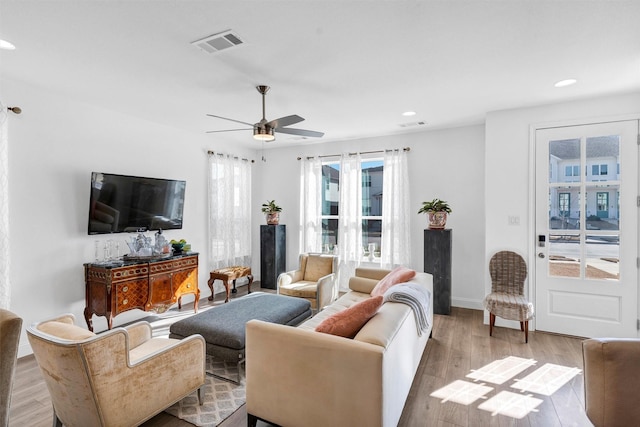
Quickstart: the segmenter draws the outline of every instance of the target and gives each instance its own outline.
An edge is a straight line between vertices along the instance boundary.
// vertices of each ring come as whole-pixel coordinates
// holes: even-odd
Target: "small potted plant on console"
[[[265,214],[266,218],[267,225],[279,225],[279,214],[283,209],[275,203],[275,200],[272,200],[262,204],[262,212]]]
[[[418,212],[419,214],[423,213],[427,213],[429,222],[428,229],[444,229],[447,221],[447,217],[452,211],[447,202],[437,198],[436,198],[431,201],[423,202],[422,206]]]

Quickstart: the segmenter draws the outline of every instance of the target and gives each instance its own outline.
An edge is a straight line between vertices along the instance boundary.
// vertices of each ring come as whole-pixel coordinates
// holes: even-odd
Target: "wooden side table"
[[[236,280],[243,277],[248,277],[248,293],[251,293],[251,285],[253,281],[253,276],[250,267],[238,266],[228,267],[214,270],[210,272],[210,277],[208,281],[208,285],[211,290],[211,296],[207,299],[212,302],[214,298],[214,281],[217,279],[222,281],[226,291],[226,296],[225,303],[229,301],[230,294],[231,292],[236,293]],[[234,286],[231,290],[230,282]]]

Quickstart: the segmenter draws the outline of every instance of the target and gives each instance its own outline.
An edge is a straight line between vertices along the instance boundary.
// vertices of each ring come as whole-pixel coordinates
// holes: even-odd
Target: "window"
[[[382,199],[383,177],[383,160],[369,160],[362,162],[362,234],[363,253],[369,254],[369,245],[374,244],[374,256],[379,255],[382,227]]]
[[[380,247],[382,227],[383,179],[383,172],[384,168],[382,159],[368,159],[361,161],[361,186],[362,198],[361,202],[362,222],[362,235],[363,253],[368,252],[369,244],[375,244],[376,251],[374,255],[378,255]],[[340,164],[337,162],[323,163],[322,170],[323,191],[322,196],[322,241],[323,247],[332,250],[334,246],[338,244],[338,238],[340,187]]]
[[[209,247],[208,266],[209,270],[235,265],[251,265],[251,162],[230,155],[216,154],[209,154],[209,230],[208,243]]]
[[[338,226],[339,185],[340,163],[327,163],[322,165],[322,181],[323,183],[321,216],[322,226],[322,241],[323,247],[333,251],[334,246],[337,244]]]
[[[559,193],[558,198],[559,196],[559,208],[560,216],[565,218],[570,216],[570,193]]]
[[[575,177],[579,176],[579,169],[580,169],[578,165],[569,165],[565,166],[565,176],[571,177],[569,176],[575,176]]]
[[[608,165],[606,164],[602,164],[598,165],[592,165],[592,174],[593,176],[604,175],[608,175]]]

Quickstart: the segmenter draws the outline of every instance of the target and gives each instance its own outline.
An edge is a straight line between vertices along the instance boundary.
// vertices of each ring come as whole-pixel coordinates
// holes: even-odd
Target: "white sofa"
[[[428,313],[429,328],[419,336],[414,313],[408,305],[394,302],[385,302],[375,316],[368,321],[353,339],[316,332],[315,327],[327,317],[367,298],[378,281],[387,274],[389,270],[359,268],[349,282],[349,291],[314,317],[296,327],[286,326],[253,320],[246,324],[246,388],[248,423],[254,426],[258,419],[284,426],[326,427],[355,426],[396,426],[399,420],[433,324],[433,303]],[[418,272],[412,282],[418,282],[433,293],[433,280],[430,274]]]

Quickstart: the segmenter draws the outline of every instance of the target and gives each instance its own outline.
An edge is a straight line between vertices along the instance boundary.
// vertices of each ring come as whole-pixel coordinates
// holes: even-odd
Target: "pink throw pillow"
[[[383,300],[382,295],[364,300],[352,306],[325,319],[316,327],[315,331],[349,338],[353,338],[369,319],[375,315],[382,304]]]
[[[409,269],[402,266],[398,266],[390,272],[382,279],[378,283],[370,293],[371,296],[382,296],[393,285],[406,282],[413,278],[416,274],[415,270]]]

